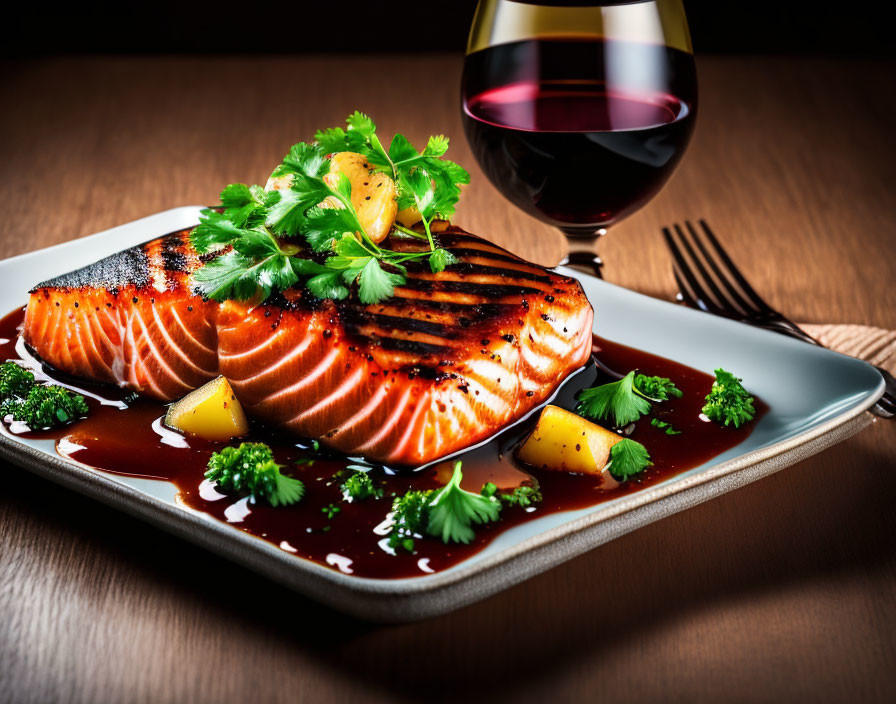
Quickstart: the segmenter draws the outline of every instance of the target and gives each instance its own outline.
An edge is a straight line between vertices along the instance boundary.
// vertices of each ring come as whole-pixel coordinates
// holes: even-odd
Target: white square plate
[[[743,485],[799,461],[855,433],[871,421],[865,412],[883,393],[884,383],[877,371],[864,362],[765,331],[653,299],[571,271],[563,271],[580,279],[595,310],[601,337],[660,355],[709,373],[720,363],[750,380],[750,388],[771,407],[743,442],[704,464],[641,491],[588,508],[546,515],[504,531],[482,551],[443,572],[412,578],[387,580],[353,577],[284,552],[276,546],[211,517],[176,504],[174,485],[164,481],[125,477],[86,468],[58,456],[52,441],[22,439],[0,428],[0,454],[30,470],[146,520],[260,572],[330,606],[370,620],[407,621],[443,613],[495,593],[636,528]],[[0,262],[0,316],[27,303],[27,291],[39,281],[71,271],[115,252],[196,224],[200,207],[185,207],[166,211],[105,232]]]

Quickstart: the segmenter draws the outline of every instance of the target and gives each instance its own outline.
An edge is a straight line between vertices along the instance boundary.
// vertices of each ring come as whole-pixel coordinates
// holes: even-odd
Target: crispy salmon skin
[[[440,244],[457,257],[458,263],[435,275],[423,264],[409,266],[406,284],[396,288],[393,298],[368,306],[353,296],[343,301],[314,299],[305,289],[291,289],[260,305],[210,301],[193,293],[190,275],[202,263],[189,243],[189,231],[175,233],[125,251],[77,271],[40,284],[31,291],[23,332],[26,343],[47,363],[67,373],[121,386],[163,401],[176,399],[221,373],[228,378],[248,415],[306,438],[316,438],[336,450],[392,464],[417,465],[436,459],[487,438],[546,399],[562,380],[585,363],[590,355],[593,312],[578,282],[525,261],[492,244],[453,226],[439,233]],[[426,246],[413,239],[393,238],[384,244],[393,250],[408,251]]]

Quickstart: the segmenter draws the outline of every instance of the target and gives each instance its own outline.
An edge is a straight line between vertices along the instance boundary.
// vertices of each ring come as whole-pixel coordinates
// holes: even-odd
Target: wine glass
[[[529,2],[525,0],[479,0],[469,40],[462,81],[462,115],[466,136],[485,175],[509,200],[529,214],[562,230],[567,236],[568,254],[561,263],[582,266],[600,277],[602,264],[596,244],[607,228],[645,205],[663,186],[681,158],[693,131],[697,105],[696,72],[682,0],[649,0],[638,2]]]

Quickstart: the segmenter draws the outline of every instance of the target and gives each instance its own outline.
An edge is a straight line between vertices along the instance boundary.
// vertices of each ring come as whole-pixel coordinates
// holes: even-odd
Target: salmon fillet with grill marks
[[[487,438],[544,401],[564,378],[587,362],[590,353],[593,312],[578,282],[531,264],[486,241],[451,226],[438,237],[460,262],[435,275],[422,263],[409,266],[407,284],[396,288],[394,297],[375,305],[363,305],[354,296],[344,301],[316,300],[304,289],[293,289],[254,307],[240,303],[207,301],[191,292],[190,274],[202,263],[189,244],[189,230],[119,253],[78,271],[41,284],[32,291],[25,318],[24,339],[44,361],[64,372],[118,385],[164,401],[174,400],[221,373],[229,379],[247,415],[350,454],[394,464],[423,464]],[[406,252],[426,246],[412,239],[393,238],[384,246]]]

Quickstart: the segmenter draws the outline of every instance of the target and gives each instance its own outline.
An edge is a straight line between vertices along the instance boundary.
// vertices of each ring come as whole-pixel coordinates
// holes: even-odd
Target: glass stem
[[[601,279],[603,262],[597,251],[598,240],[606,234],[606,229],[601,228],[589,236],[567,236],[568,249],[567,254],[558,265],[568,266]]]

